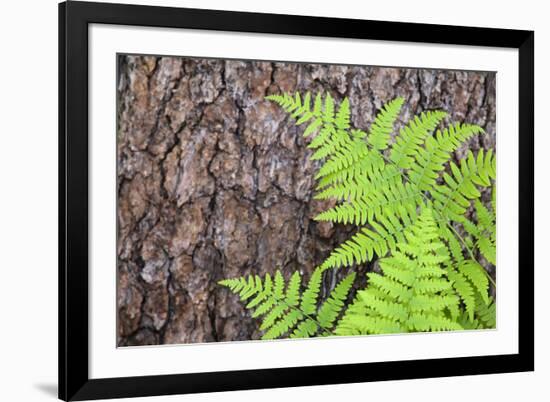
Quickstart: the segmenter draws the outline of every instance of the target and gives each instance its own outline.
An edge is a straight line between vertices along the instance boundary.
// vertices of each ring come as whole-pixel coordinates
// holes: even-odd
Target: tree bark
[[[345,97],[350,99],[353,126],[367,130],[380,106],[397,96],[405,97],[405,103],[396,129],[414,115],[428,109],[441,109],[449,112],[448,120],[480,124],[488,133],[474,138],[456,153],[456,158],[463,157],[467,149],[495,148],[495,73],[393,68],[264,62],[164,57],[119,56],[117,152],[118,186],[117,280],[118,288],[118,344],[122,346],[259,339],[260,334],[254,321],[236,297],[217,284],[218,280],[254,273],[272,273],[279,267],[286,276],[299,269],[305,277],[339,244],[353,233],[353,227],[314,222],[312,217],[333,204],[313,199],[314,177],[320,163],[312,161],[300,128],[274,104],[263,99],[268,94],[294,91],[329,92],[338,101]],[[329,273],[323,291],[327,294],[343,270]],[[358,267],[362,273],[372,268]]]

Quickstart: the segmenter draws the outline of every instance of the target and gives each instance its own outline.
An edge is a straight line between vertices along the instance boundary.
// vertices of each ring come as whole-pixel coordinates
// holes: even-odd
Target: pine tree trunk
[[[455,154],[462,158],[466,149],[495,148],[495,73],[487,73],[305,64],[120,56],[118,94],[118,342],[120,346],[259,339],[257,326],[235,296],[216,284],[220,279],[252,273],[262,274],[280,269],[286,275],[298,269],[306,276],[340,243],[353,233],[354,228],[314,222],[312,217],[332,204],[313,200],[314,178],[319,163],[312,162],[302,132],[284,112],[263,98],[266,94],[299,91],[328,91],[338,100],[349,96],[353,126],[366,130],[382,104],[397,96],[406,98],[399,124],[425,109],[443,109],[450,113],[449,120],[480,124],[488,134],[473,140]],[[326,280],[324,293],[331,289],[339,274],[335,270]],[[365,266],[358,270],[362,272],[372,268]]]

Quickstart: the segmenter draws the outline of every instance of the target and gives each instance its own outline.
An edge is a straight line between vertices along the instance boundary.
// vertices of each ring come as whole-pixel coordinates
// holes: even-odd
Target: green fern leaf
[[[373,334],[397,332],[436,331],[463,329],[456,321],[448,317],[446,312],[456,307],[459,299],[450,292],[453,283],[447,275],[448,271],[443,268],[451,259],[443,242],[439,238],[439,230],[434,220],[432,211],[428,208],[424,208],[416,223],[406,230],[405,235],[406,241],[397,244],[396,250],[391,257],[381,258],[380,265],[383,275],[376,273],[368,273],[368,287],[358,292],[356,300],[348,309],[338,324],[335,333],[342,335],[359,334]]]
[[[299,273],[296,270],[291,277],[286,293],[286,304],[293,307],[298,305],[300,296],[300,290],[301,278]]]
[[[442,111],[427,111],[411,119],[407,125],[401,129],[392,147],[390,158],[397,167],[405,169],[410,168],[414,161],[414,157],[420,150],[428,135],[430,135],[440,122],[447,114]]]
[[[478,303],[478,309],[476,310],[476,314],[483,328],[486,329],[496,328],[496,306],[495,302],[491,298],[487,304]]]
[[[219,284],[226,287],[233,293],[237,294],[244,301],[248,300],[246,307],[250,309],[255,309],[252,315],[255,318],[262,318],[260,329],[263,333],[262,339],[274,339],[286,336],[293,338],[330,334],[336,321],[344,307],[344,303],[355,279],[355,272],[341,280],[318,309],[321,280],[324,269],[317,268],[313,273],[305,290],[302,294],[300,290],[302,280],[298,271],[294,272],[286,285],[283,277],[280,271],[276,271],[273,280],[268,273],[263,280],[258,276],[250,275],[246,277],[220,280]]]
[[[333,268],[363,263],[372,260],[375,254],[383,258],[389,251],[394,251],[398,242],[405,242],[404,231],[416,221],[418,213],[416,209],[408,209],[401,205],[394,212],[388,208],[384,208],[384,215],[376,221],[374,220],[370,221],[370,227],[364,227],[350,239],[346,241],[334,250],[331,253],[321,266],[323,268]]]
[[[476,134],[484,132],[480,126],[465,124],[455,124],[442,131],[438,131],[435,137],[427,137],[422,148],[415,154],[414,161],[408,173],[409,181],[423,191],[430,191],[436,183],[436,180],[443,169],[445,163],[449,161],[451,155],[462,143]]]
[[[455,269],[450,268],[449,266],[447,274],[448,278],[452,281],[452,285],[457,294],[459,295],[465,306],[465,310],[468,316],[471,321],[473,318],[476,305],[475,300],[475,295],[474,288],[469,280],[460,272]]]
[[[486,305],[489,303],[488,288],[489,290],[489,282],[487,277],[487,273],[483,270],[485,269],[475,261],[471,260],[467,260],[459,266],[459,270],[464,276],[468,278],[470,282],[477,291]]]
[[[484,329],[492,329],[496,328],[496,305],[493,299],[490,297],[487,303],[485,303],[480,300],[478,300],[476,304],[477,307],[474,314],[474,319],[470,319],[467,313],[465,312],[458,317],[458,321],[461,326],[465,329],[471,330]]]
[[[396,98],[384,105],[377,115],[373,123],[371,124],[370,131],[367,137],[367,142],[376,150],[382,150],[387,149],[394,123],[400,111],[404,101],[404,98]]]
[[[416,188],[408,183],[392,182],[391,181],[380,184],[377,189],[364,193],[359,196],[353,193],[353,202],[340,204],[319,214],[315,219],[319,221],[329,221],[337,223],[353,223],[358,226],[364,225],[368,222],[371,223],[376,219],[384,219],[386,209],[393,211],[401,206],[408,210],[414,210],[423,203],[423,198]]]
[[[328,299],[321,306],[317,315],[317,320],[323,328],[331,328],[336,319],[344,306],[344,302],[355,279],[356,273],[352,273],[345,277],[335,288]]]
[[[481,194],[475,185],[486,187],[491,185],[491,180],[496,178],[494,169],[495,159],[491,150],[485,154],[481,149],[478,154],[477,161],[472,152],[470,151],[467,157],[460,162],[460,167],[451,162],[450,165],[452,176],[446,173],[442,174],[446,185],[435,185],[431,193],[435,200],[434,207],[441,213],[454,220],[460,220],[470,206],[470,200],[478,200]]]
[[[344,98],[340,104],[338,111],[335,118],[335,126],[340,130],[347,130],[350,126],[350,111],[349,102],[348,98]]]
[[[322,270],[316,269],[313,273],[310,279],[307,287],[303,293],[301,302],[300,307],[301,311],[306,315],[311,315],[315,313],[317,309],[317,302],[321,284],[322,278]]]

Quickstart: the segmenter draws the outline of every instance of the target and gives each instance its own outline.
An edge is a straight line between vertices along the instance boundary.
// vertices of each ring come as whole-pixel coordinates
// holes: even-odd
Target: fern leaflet
[[[228,288],[233,293],[238,294],[242,301],[248,301],[247,308],[254,309],[253,318],[262,317],[260,328],[263,332],[262,339],[274,339],[286,336],[291,338],[310,337],[319,334],[330,334],[338,317],[344,306],[344,302],[347,297],[355,278],[355,273],[349,274],[333,289],[328,298],[318,308],[320,287],[323,269],[317,268],[313,273],[305,290],[300,293],[301,277],[298,271],[294,272],[285,287],[285,281],[280,271],[276,271],[273,280],[270,275],[266,274],[263,280],[258,276],[252,276],[221,280],[219,284]]]
[[[447,314],[447,310],[455,308],[459,302],[458,297],[450,292],[453,283],[447,276],[447,272],[444,268],[450,257],[444,243],[439,239],[438,230],[430,209],[425,208],[416,223],[405,232],[406,241],[398,244],[392,256],[381,259],[380,264],[383,275],[376,273],[368,273],[368,287],[358,292],[358,296],[338,324],[335,333],[341,335],[376,334],[396,332],[437,331],[463,329],[460,325]]]

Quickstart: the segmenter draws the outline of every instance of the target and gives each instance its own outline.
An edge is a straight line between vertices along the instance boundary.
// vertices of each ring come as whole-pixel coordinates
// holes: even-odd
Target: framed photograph
[[[59,5],[59,397],[65,401],[527,371],[534,370],[533,154],[534,150],[534,32],[528,31],[69,1]]]

